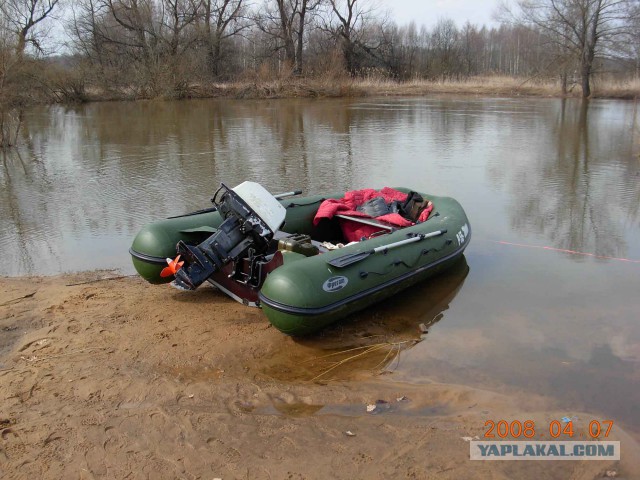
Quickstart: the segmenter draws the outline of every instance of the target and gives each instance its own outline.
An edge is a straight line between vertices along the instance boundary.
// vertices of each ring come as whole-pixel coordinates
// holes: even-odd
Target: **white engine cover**
[[[232,189],[269,227],[272,232],[276,232],[283,224],[286,214],[286,210],[276,198],[261,185],[255,182],[245,181]]]

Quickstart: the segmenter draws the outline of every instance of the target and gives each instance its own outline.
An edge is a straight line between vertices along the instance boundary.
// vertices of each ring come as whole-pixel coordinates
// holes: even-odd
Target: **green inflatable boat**
[[[350,192],[332,195],[299,197],[300,191],[273,196],[257,183],[244,182],[233,189],[223,184],[212,199],[215,207],[150,223],[144,226],[134,239],[130,252],[136,271],[151,284],[170,283],[179,289],[192,290],[207,281],[244,305],[261,307],[272,325],[288,335],[307,335],[451,267],[461,258],[471,236],[470,224],[460,204],[452,198],[438,197],[401,188]]]

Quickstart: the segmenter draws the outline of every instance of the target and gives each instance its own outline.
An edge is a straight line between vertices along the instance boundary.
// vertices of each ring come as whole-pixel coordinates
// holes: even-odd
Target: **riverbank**
[[[0,477],[5,478],[260,478],[514,478],[527,479],[550,478],[596,479],[612,471],[623,478],[634,478],[640,471],[633,459],[640,458],[639,445],[616,424],[614,440],[622,440],[622,462],[470,462],[468,437],[483,436],[486,419],[532,419],[542,425],[565,414],[549,408],[548,400],[532,395],[474,389],[458,385],[400,383],[379,370],[388,348],[328,372],[339,357],[325,355],[373,343],[407,344],[420,338],[412,330],[393,328],[391,306],[378,308],[373,323],[367,313],[314,339],[294,340],[271,328],[260,310],[242,306],[210,287],[187,295],[165,286],[149,286],[137,277],[114,278],[111,272],[89,272],[56,277],[0,278],[0,389],[3,407],[0,416]],[[598,418],[589,413],[575,413],[581,418]],[[370,413],[366,406],[377,405]]]
[[[314,98],[360,97],[373,96],[420,96],[440,94],[517,97],[563,97],[560,86],[558,82],[512,77],[474,77],[458,81],[453,80],[439,81],[417,80],[399,82],[387,79],[354,79],[348,78],[300,79],[289,77],[283,79],[265,80],[253,80],[208,84],[194,84],[177,91],[171,91],[156,96],[167,99],[188,98],[223,98],[256,99],[293,98],[299,97]],[[626,99],[631,100],[640,98],[640,79],[621,82],[605,81],[594,83],[592,98]],[[131,89],[106,91],[98,88],[88,88],[84,100],[89,101],[132,100],[150,98],[150,94]],[[582,95],[579,85],[569,85],[569,92],[564,96],[570,98],[578,98]]]

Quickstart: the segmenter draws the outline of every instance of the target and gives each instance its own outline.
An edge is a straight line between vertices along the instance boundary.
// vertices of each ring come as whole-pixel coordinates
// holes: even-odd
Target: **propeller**
[[[180,261],[180,255],[176,255],[178,256],[174,259],[168,258],[166,259],[168,266],[163,269],[160,274],[161,277],[168,277],[176,274],[179,269],[184,265],[184,261]]]

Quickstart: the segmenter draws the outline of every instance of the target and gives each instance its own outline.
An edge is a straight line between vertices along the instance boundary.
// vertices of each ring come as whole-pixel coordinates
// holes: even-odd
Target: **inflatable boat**
[[[434,196],[404,188],[369,189],[336,194],[299,197],[300,192],[289,192],[274,196],[256,182],[244,182],[232,189],[222,184],[212,199],[214,207],[146,224],[134,239],[130,252],[136,271],[151,284],[168,283],[183,290],[193,290],[206,281],[241,303],[262,308],[270,322],[281,331],[290,335],[307,335],[370,305],[383,300],[454,265],[461,257],[470,240],[471,230],[467,217],[459,203],[451,198]]]

